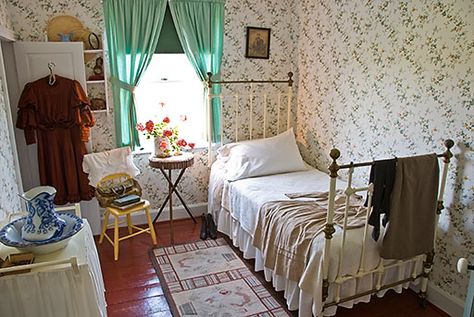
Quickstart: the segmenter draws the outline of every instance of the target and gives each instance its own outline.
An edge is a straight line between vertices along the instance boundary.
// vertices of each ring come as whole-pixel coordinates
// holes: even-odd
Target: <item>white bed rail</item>
[[[372,182],[368,187],[356,188],[352,187],[352,179],[355,168],[371,166],[374,162],[352,163],[345,165],[338,165],[337,160],[340,156],[340,151],[337,149],[332,149],[330,155],[332,162],[329,167],[330,177],[329,199],[327,217],[324,230],[325,236],[325,244],[323,254],[323,291],[322,289],[324,308],[332,306],[367,295],[411,281],[421,277],[421,289],[419,295],[423,304],[426,299],[426,293],[429,275],[432,270],[434,251],[423,254],[404,260],[399,260],[394,263],[389,265],[384,265],[382,258],[379,262],[378,266],[374,269],[367,270],[365,266],[365,260],[366,244],[368,237],[368,224],[370,212],[372,206],[373,186]],[[365,218],[364,231],[358,270],[355,275],[343,275],[342,270],[344,259],[344,250],[346,246],[346,236],[349,229],[347,228],[348,214],[351,196],[359,192],[367,192],[368,197]],[[336,184],[339,169],[348,169],[348,179],[346,188],[344,192],[346,196],[344,214],[341,243],[338,256],[338,264],[336,277],[334,281],[329,281],[329,272],[331,244],[335,230],[333,222],[335,213]],[[346,298],[341,298],[341,287],[343,283],[351,279],[361,278],[366,275],[377,273],[375,288]],[[440,180],[435,226],[437,226],[439,215],[444,207],[443,200],[449,164],[453,155],[450,149],[454,146],[454,142],[448,138],[444,143],[446,151],[436,156],[443,159],[443,167]],[[384,273],[388,269],[412,262],[413,263],[409,278],[404,279],[388,285],[382,285],[382,278]],[[327,302],[329,287],[332,282],[335,286],[335,295],[332,302]],[[417,266],[414,264],[423,259],[424,260],[421,274],[417,273]]]
[[[213,100],[219,100],[220,125],[219,129],[221,146],[229,140],[235,142],[242,141],[240,125],[242,120],[248,120],[248,130],[244,139],[252,140],[257,136],[267,137],[271,129],[277,134],[281,132],[281,122],[286,123],[286,130],[292,126],[291,113],[292,115],[293,93],[293,73],[289,71],[287,80],[246,80],[224,81],[216,81],[212,80],[212,74],[208,72],[207,85],[208,89],[207,104],[207,110],[208,118],[207,122],[208,154],[208,165],[211,166],[213,159],[212,149],[213,141]],[[236,84],[251,86],[246,91],[227,94],[213,94],[212,89],[213,85],[231,85]],[[257,90],[260,84],[285,84],[289,87],[286,93],[280,89],[276,89],[272,92]],[[225,127],[227,122],[224,110],[233,113],[233,118],[234,122],[230,125],[233,129],[233,133],[226,134]],[[255,116],[260,115],[263,117],[263,127],[256,127],[255,126]],[[271,124],[270,117],[276,110],[275,127],[270,127]],[[269,106],[269,102],[273,96],[276,98],[276,109]],[[223,107],[226,103],[233,104],[233,109]],[[256,135],[255,130],[256,128],[260,129],[262,133]],[[233,139],[227,138],[228,134],[233,134]],[[248,113],[243,113],[246,107],[248,107]],[[282,114],[282,109],[287,112]],[[283,103],[286,97],[286,105]],[[260,104],[255,103],[260,100]]]

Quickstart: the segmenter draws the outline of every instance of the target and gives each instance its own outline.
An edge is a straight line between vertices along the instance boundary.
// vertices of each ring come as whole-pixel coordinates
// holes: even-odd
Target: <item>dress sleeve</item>
[[[73,83],[73,93],[75,105],[73,106],[78,106],[84,104],[90,105],[90,102],[86,94],[80,84],[77,80],[74,80]]]
[[[26,143],[27,145],[36,143],[36,139],[35,130],[37,128],[36,113],[37,100],[31,83],[27,83],[21,95],[18,105],[18,109],[16,125],[17,128],[24,130]]]
[[[84,142],[88,142],[90,135],[90,128],[95,125],[95,120],[92,114],[90,107],[90,102],[84,91],[78,81],[74,81],[74,92],[75,104],[74,106],[78,107],[77,119],[77,123],[81,126],[81,140]]]

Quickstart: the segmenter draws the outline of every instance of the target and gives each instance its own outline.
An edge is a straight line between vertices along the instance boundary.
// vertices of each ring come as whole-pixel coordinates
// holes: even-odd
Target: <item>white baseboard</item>
[[[207,203],[199,203],[197,204],[192,204],[188,205],[191,212],[195,218],[199,217],[203,213],[207,213]],[[180,219],[185,219],[190,217],[186,211],[183,206],[177,206],[173,208],[173,220]],[[132,220],[133,224],[146,224],[147,222],[144,212],[140,212],[132,215]],[[169,221],[169,210],[167,206],[163,211],[157,221]],[[152,221],[158,212],[158,209],[151,209],[150,212]],[[109,219],[109,225],[113,225],[113,219]],[[121,226],[126,226],[126,224],[122,224]]]
[[[428,282],[427,297],[428,301],[451,316],[456,317],[462,317],[465,303],[460,299],[446,292],[431,282]],[[420,284],[416,285],[412,285],[411,288],[418,293]]]

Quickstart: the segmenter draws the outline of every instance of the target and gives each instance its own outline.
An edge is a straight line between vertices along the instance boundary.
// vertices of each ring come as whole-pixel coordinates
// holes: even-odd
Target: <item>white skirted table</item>
[[[33,269],[28,273],[13,275],[0,276],[0,316],[12,316],[59,317],[106,316],[105,289],[100,264],[91,229],[86,219],[82,230],[73,237],[65,248],[49,254],[35,255],[34,263],[67,260],[74,256],[77,260],[77,270],[69,264],[64,264]],[[5,259],[8,254],[21,253],[18,249],[6,246],[0,243],[0,257]],[[0,228],[6,223],[0,223]]]
[[[187,212],[195,223],[197,222],[177,189],[177,187],[186,169],[194,164],[194,155],[190,153],[184,153],[177,156],[173,156],[165,158],[161,158],[153,156],[149,156],[149,165],[154,168],[159,168],[168,183],[168,194],[153,222],[154,224],[169,201],[170,230],[171,243],[174,244],[173,219],[173,215],[172,196],[174,192]],[[180,170],[179,174],[176,180],[173,183],[172,176],[172,170]],[[168,169],[168,173],[164,172]]]

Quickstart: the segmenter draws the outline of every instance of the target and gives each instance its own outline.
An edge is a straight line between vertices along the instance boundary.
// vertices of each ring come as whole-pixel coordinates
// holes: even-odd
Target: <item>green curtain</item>
[[[224,20],[224,8],[225,0],[169,0],[169,5],[179,38],[185,53],[195,70],[200,79],[204,82],[207,78],[207,73],[212,72],[214,81],[220,79],[220,68],[223,50]],[[212,134],[214,143],[220,139],[220,112],[219,99],[214,98],[211,106],[212,116]],[[213,85],[211,93],[216,94],[220,92],[220,85]],[[207,85],[204,93],[207,95]]]
[[[174,24],[169,5],[167,5],[162,27],[161,31],[155,52],[155,54],[184,54],[184,51],[182,47]]]
[[[165,13],[166,0],[104,0],[105,26],[109,56],[114,107],[114,114],[116,133],[116,143],[118,147],[129,146],[133,148],[139,144],[139,136],[136,128],[137,120],[133,93],[152,58],[156,48]]]

